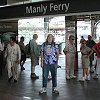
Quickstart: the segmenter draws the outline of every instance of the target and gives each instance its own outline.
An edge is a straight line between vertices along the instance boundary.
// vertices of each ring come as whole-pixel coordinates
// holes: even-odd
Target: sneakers
[[[39,75],[38,77],[35,73],[31,73],[31,78],[38,79],[39,79]]]
[[[90,75],[82,77],[79,81],[86,81],[84,80],[89,81],[90,79]]]
[[[98,79],[98,74],[97,74],[92,78],[97,79]]]
[[[45,87],[43,87],[39,92],[39,94],[46,94],[47,92]],[[55,86],[52,90],[52,93],[59,94],[59,92]]]
[[[47,93],[46,88],[43,87],[39,92],[39,94],[42,94]]]
[[[83,77],[78,81],[85,81],[85,77]]]
[[[70,75],[72,76],[67,75],[66,78],[68,80],[72,79],[76,79],[77,77],[74,75]]]
[[[52,93],[59,94],[59,92],[55,86],[52,90]]]
[[[71,79],[75,79],[78,78],[74,75],[71,75],[70,77]]]

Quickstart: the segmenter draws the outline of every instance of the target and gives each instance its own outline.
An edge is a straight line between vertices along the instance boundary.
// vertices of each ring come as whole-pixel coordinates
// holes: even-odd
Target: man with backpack
[[[38,66],[39,62],[39,49],[37,44],[36,41],[38,37],[38,36],[39,35],[35,34],[34,33],[33,38],[34,39],[30,40],[29,45],[30,51],[31,65],[31,78],[35,78],[38,79],[40,77],[35,74],[35,68],[37,64]]]

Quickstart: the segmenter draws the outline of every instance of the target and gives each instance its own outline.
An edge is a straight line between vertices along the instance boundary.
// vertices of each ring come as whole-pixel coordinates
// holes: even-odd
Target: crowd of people
[[[31,70],[30,77],[33,79],[37,79],[40,77],[36,75],[35,70],[36,65],[39,65],[39,57],[41,57],[41,66],[43,71],[43,75],[41,76],[43,76],[42,81],[43,81],[42,88],[39,92],[40,94],[48,92],[46,90],[47,86],[47,82],[49,74],[49,72],[51,72],[52,82],[52,92],[58,94],[59,94],[58,90],[57,89],[57,72],[58,64],[57,66],[58,61],[59,53],[58,45],[54,42],[54,36],[51,34],[48,35],[46,40],[47,41],[42,44],[41,48],[40,50],[36,41],[38,37],[38,35],[36,34],[34,34],[32,39],[29,41],[28,48],[27,48],[30,55],[31,63]],[[26,54],[26,49],[24,43],[24,39],[23,35],[20,39],[20,40],[17,44],[16,39],[15,37],[10,37],[10,39],[7,46],[5,50],[4,51],[4,47],[0,41],[0,67],[2,67],[1,63],[3,62],[1,61],[3,57],[1,54],[3,54],[3,50],[4,52],[4,57],[6,60],[6,65],[8,76],[8,82],[11,82],[11,80],[14,80],[15,84],[18,80],[18,68],[19,64],[20,66],[21,71],[25,70],[24,63],[25,65],[26,58],[27,52]],[[0,68],[0,71],[2,75],[2,68]]]
[[[100,67],[100,41],[97,43],[93,40],[91,35],[88,35],[88,40],[85,40],[83,36],[81,36],[80,44],[82,45],[80,45],[81,59],[83,72],[82,75],[82,79],[81,77],[80,81],[90,80],[90,73],[94,73],[94,77],[92,78],[97,79],[98,79],[99,75]],[[75,57],[76,51],[75,42],[74,44],[75,37],[72,35],[70,35],[68,41],[67,40],[66,45],[63,51],[66,56],[66,79],[68,80],[73,79],[78,77],[75,76],[74,69]],[[96,60],[95,65],[93,63],[94,60]],[[97,57],[94,57],[95,56]]]
[[[34,34],[32,39],[29,42],[28,47],[28,51],[30,55],[31,63],[31,70],[30,77],[33,79],[39,79],[39,76],[36,75],[35,70],[36,65],[39,65],[39,58],[40,58],[42,70],[42,89],[38,92],[41,94],[46,93],[47,91],[47,85],[49,73],[51,73],[52,87],[52,93],[60,94],[59,93],[59,91],[57,89],[57,73],[59,54],[59,50],[58,45],[55,41],[54,37],[52,34],[48,34],[46,41],[41,45],[41,48],[39,48],[37,43],[36,41],[38,37],[38,35],[36,34]],[[22,36],[20,39],[20,40],[17,44],[16,42],[16,38],[14,37],[10,37],[10,40],[5,50],[4,51],[4,46],[0,40],[0,75],[2,75],[2,62],[3,55],[6,60],[6,65],[8,76],[8,82],[9,82],[13,79],[15,83],[18,81],[18,68],[19,64],[20,66],[21,71],[25,70],[24,63],[25,65],[26,58],[27,52],[26,54],[26,49],[24,43],[24,39],[26,39]],[[92,36],[88,35],[88,40],[85,40],[83,36],[81,40],[80,41],[81,44],[80,49],[81,55],[82,67],[83,71],[81,81],[90,80],[90,73],[94,73],[95,74],[93,78],[94,78],[98,79],[100,67],[100,42],[96,43],[92,40]],[[75,37],[72,35],[70,35],[68,40],[63,51],[66,57],[66,79],[68,80],[77,78],[77,77],[74,72],[74,67],[76,51],[75,42],[74,43]],[[94,55],[95,53],[97,57],[95,70],[94,71],[93,65]]]
[[[83,75],[82,80],[81,78],[82,81],[86,80],[90,80],[90,73],[94,73],[94,77],[92,78],[97,79],[98,79],[100,67],[100,61],[99,63],[100,55],[100,41],[97,43],[93,40],[91,35],[88,35],[88,40],[85,40],[83,36],[82,39],[80,41],[81,45],[80,49],[82,57],[81,56],[82,61]],[[93,64],[93,62],[95,59],[95,64]]]

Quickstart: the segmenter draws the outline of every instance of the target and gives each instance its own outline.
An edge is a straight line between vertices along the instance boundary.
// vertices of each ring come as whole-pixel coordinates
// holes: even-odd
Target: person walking
[[[21,52],[21,60],[20,61],[21,71],[25,70],[25,67],[22,66],[25,64],[26,59],[26,55],[24,42],[24,38],[23,35],[20,39],[20,42],[18,44],[20,48]]]
[[[72,35],[69,36],[69,41],[67,42],[65,47],[63,51],[66,56],[66,61],[67,59],[66,66],[66,79],[69,79],[67,80],[72,79],[77,77],[74,75],[74,64],[75,58],[76,48],[74,42],[75,37]]]
[[[48,34],[46,41],[46,42],[43,43],[41,49],[41,66],[43,71],[42,80],[42,88],[39,92],[40,94],[47,93],[47,89],[46,91],[47,87],[47,85],[49,70],[51,72],[52,80],[52,93],[60,94],[59,93],[59,91],[57,89],[57,64],[59,53],[58,46],[59,45],[55,44],[53,37],[53,35],[52,34]]]
[[[87,39],[86,44],[89,48],[93,49],[91,48],[96,44],[94,40],[92,40],[92,36],[90,35],[88,35],[88,41]],[[94,71],[94,70],[93,66],[94,68],[93,63],[94,58],[94,54],[93,52],[89,58],[90,62],[90,72],[93,73]]]
[[[8,44],[6,49],[5,52],[6,63],[8,74],[8,82],[10,82],[12,78],[14,78],[14,82],[17,82],[18,78],[18,70],[17,69],[20,62],[21,57],[21,53],[20,48],[18,44],[16,44],[16,38],[14,37],[10,37],[10,43]]]
[[[96,64],[97,62],[96,67],[95,74],[93,78],[96,79],[100,78],[99,77],[100,67],[100,40],[99,42],[95,44],[92,48],[95,53],[96,53],[97,57],[97,61]]]
[[[80,49],[82,57],[81,55],[82,64],[83,74],[83,75],[81,79],[81,81],[90,80],[90,68],[89,64],[90,64],[89,58],[93,52],[93,50],[87,46],[86,45],[86,40],[84,40],[81,42],[81,46]]]
[[[36,75],[35,70],[36,65],[39,65],[39,55],[40,53],[39,48],[36,42],[36,41],[38,37],[38,35],[36,34],[34,34],[33,37],[32,41],[31,39],[29,43],[30,50],[31,64],[31,78],[35,79],[33,78],[38,79],[40,77]]]

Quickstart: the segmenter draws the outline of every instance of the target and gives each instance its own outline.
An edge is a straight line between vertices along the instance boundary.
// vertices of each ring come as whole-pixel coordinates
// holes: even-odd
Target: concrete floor
[[[65,67],[64,56],[61,56],[59,60],[59,65],[62,65],[62,68],[59,68],[58,71],[58,76],[57,74],[58,79],[57,81],[58,85],[58,89],[60,93],[61,94],[57,95],[52,94],[52,80],[48,81],[48,85],[47,94],[45,95],[39,95],[39,90],[41,89],[42,85],[42,70],[40,66],[37,66],[36,69],[36,74],[39,75],[39,79],[33,80],[30,77],[30,60],[27,60],[27,61],[24,66],[26,69],[26,70],[21,72],[20,69],[20,65],[19,68],[19,78],[17,83],[14,83],[12,79],[11,83],[8,83],[7,78],[7,73],[5,69],[3,72],[3,76],[0,77],[0,100],[100,100],[100,77],[98,80],[94,80],[92,77],[94,76],[91,74],[91,79],[90,81],[80,82],[79,80],[82,75],[82,70],[80,66],[76,74],[77,75],[77,79],[66,80],[65,75]]]

